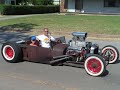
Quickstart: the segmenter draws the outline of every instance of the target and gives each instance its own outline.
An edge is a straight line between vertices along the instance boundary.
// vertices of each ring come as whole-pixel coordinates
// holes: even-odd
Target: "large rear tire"
[[[115,63],[119,60],[119,52],[116,47],[115,47],[111,45],[108,45],[102,48],[102,55],[105,59],[109,59],[109,62],[110,64]]]
[[[106,63],[104,59],[99,55],[94,54],[90,54],[86,59],[84,65],[86,71],[89,75],[94,76],[100,76],[104,74],[106,70]]]
[[[4,43],[2,46],[1,52],[3,57],[5,60],[6,61],[10,63],[14,63],[18,62],[22,59],[22,55],[20,47],[15,43]]]

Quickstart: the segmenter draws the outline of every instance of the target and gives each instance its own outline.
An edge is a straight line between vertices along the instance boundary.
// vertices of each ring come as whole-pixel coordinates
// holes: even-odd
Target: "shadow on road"
[[[108,75],[109,73],[109,71],[107,69],[101,77],[104,77]]]
[[[26,33],[32,31],[30,30],[34,28],[34,26],[38,26],[36,24],[28,23],[16,23],[18,24],[9,25],[0,27],[0,32],[7,32],[5,31],[15,32]]]
[[[112,64],[119,64],[120,62],[120,60],[119,60],[114,63]]]
[[[0,43],[2,43],[8,41],[14,41],[24,39],[27,37],[29,37],[29,35],[25,35],[25,33],[31,32],[31,28],[32,29],[36,26],[38,26],[36,24],[28,23],[16,23],[18,24],[9,25],[0,27]]]

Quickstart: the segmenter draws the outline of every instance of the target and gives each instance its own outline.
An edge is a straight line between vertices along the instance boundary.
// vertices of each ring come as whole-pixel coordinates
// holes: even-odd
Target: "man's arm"
[[[56,41],[56,39],[54,37],[50,36],[50,40],[52,41]]]

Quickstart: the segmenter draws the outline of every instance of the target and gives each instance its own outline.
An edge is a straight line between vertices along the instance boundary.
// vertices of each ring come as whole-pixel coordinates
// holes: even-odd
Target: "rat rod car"
[[[116,63],[119,57],[119,53],[117,49],[113,46],[109,45],[104,47],[101,49],[98,48],[100,47],[96,44],[92,44],[92,42],[86,42],[87,33],[85,32],[74,32],[72,33],[73,37],[72,40],[70,40],[67,44],[65,41],[65,37],[56,38],[57,41],[58,39],[58,42],[52,42],[51,44],[51,48],[46,48],[39,46],[30,46],[30,39],[28,40],[23,40],[15,42],[9,42],[3,43],[1,51],[3,58],[8,62],[13,63],[18,62],[21,60],[25,60],[33,62],[37,62],[45,64],[54,65],[64,65],[76,67],[80,67],[85,68],[86,71],[89,75],[94,76],[99,76],[105,73],[107,64],[110,63]]]

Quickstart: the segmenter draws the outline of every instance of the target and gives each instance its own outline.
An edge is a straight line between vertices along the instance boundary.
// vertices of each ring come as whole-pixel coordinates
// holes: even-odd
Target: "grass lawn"
[[[38,16],[33,16],[20,18],[8,20],[2,21],[0,21],[0,26],[4,26],[3,27],[4,30],[2,30],[3,32],[8,30],[13,31],[27,32],[29,34],[39,34],[42,29],[46,27],[49,28],[52,33],[56,35],[61,35],[61,34],[65,35],[66,34],[70,34],[71,32],[78,31],[87,32],[91,34],[106,34],[119,35],[120,33],[120,16],[106,16],[84,15],[36,15]]]

